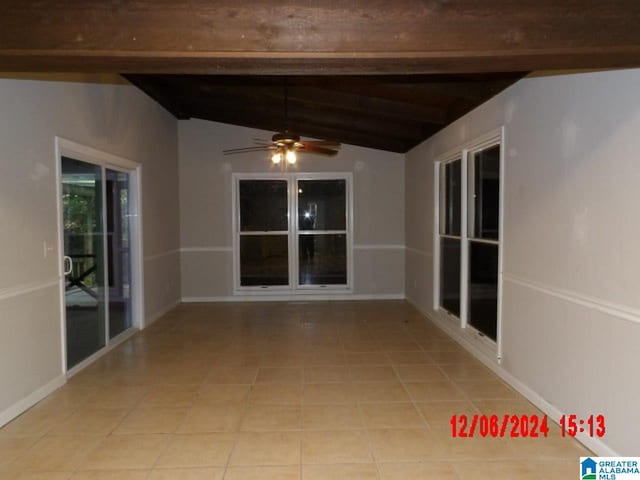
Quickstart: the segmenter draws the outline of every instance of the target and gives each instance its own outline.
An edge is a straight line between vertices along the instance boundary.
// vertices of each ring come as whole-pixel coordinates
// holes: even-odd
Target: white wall
[[[253,145],[253,138],[269,139],[273,133],[200,120],[179,121],[180,194],[182,263],[182,295],[184,299],[227,299],[233,295],[232,208],[232,172],[266,172],[273,170],[265,153],[225,156],[220,152],[224,149]],[[404,291],[404,155],[385,152],[347,145],[343,145],[339,154],[333,158],[304,155],[300,157],[297,172],[353,172],[354,206],[354,295],[403,297]]]
[[[605,414],[608,432],[601,442],[588,443],[599,451],[635,455],[640,449],[640,383],[637,379],[640,360],[640,216],[637,209],[640,204],[640,70],[619,71],[525,78],[406,154],[406,227],[407,255],[406,284],[408,298],[428,315],[438,317],[432,309],[433,241],[433,160],[438,155],[498,127],[505,125],[505,170],[503,346],[502,370],[554,411],[581,415]]]
[[[179,241],[177,187],[177,128],[175,119],[152,100],[117,78],[86,76],[40,76],[28,80],[16,75],[0,80],[0,257],[0,425],[24,409],[62,381],[62,322],[60,316],[58,261],[61,254],[58,244],[56,181],[55,137],[59,136],[96,149],[142,163],[143,218],[145,267],[145,303],[147,320],[151,320],[179,300]],[[43,241],[54,249],[43,255]]]

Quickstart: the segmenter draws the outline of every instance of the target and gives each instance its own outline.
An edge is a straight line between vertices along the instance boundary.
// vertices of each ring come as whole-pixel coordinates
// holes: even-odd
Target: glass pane
[[[440,233],[448,235],[460,236],[461,232],[461,190],[462,186],[461,177],[461,160],[457,160],[441,165],[440,176]]]
[[[460,240],[455,239],[441,238],[440,263],[440,306],[456,316],[460,317],[460,261],[461,253]]]
[[[310,234],[308,235],[299,235],[299,285],[347,285],[346,234],[316,235]]]
[[[346,180],[299,180],[298,185],[298,229],[303,230],[346,230]]]
[[[241,286],[267,286],[288,285],[288,235],[246,235],[240,237],[240,280]]]
[[[470,189],[469,202],[469,218],[470,236],[475,238],[492,239],[498,239],[499,233],[499,206],[500,174],[500,146],[496,145],[486,150],[474,153],[469,166],[469,185]]]
[[[497,305],[498,283],[498,246],[494,245],[471,242],[469,254],[469,304],[468,321],[475,328],[495,341],[497,330]]]
[[[71,272],[65,275],[65,296],[67,351],[67,367],[70,368],[96,352],[105,345],[105,305],[102,206],[102,175],[100,166],[62,157],[62,193],[64,244],[65,268],[71,267]]]
[[[240,223],[241,231],[288,231],[288,211],[287,180],[240,180],[239,184],[240,196]]]
[[[108,275],[109,285],[109,335],[111,339],[132,326],[131,280],[130,247],[129,210],[129,174],[106,169],[106,178],[107,224]]]

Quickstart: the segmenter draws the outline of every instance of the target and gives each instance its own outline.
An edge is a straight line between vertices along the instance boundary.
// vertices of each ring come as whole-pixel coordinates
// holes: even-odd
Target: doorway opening
[[[57,139],[59,174],[59,220],[62,280],[61,285],[63,327],[64,365],[68,375],[72,375],[132,334],[140,326],[142,317],[141,282],[142,277],[139,205],[139,165],[62,139]]]

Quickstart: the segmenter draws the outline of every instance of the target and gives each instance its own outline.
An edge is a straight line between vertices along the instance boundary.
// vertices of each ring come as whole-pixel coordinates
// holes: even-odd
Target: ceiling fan
[[[337,154],[341,144],[335,141],[319,140],[301,140],[299,135],[292,133],[288,128],[288,83],[285,77],[284,86],[284,122],[285,128],[280,132],[275,133],[272,137],[270,141],[258,139],[254,139],[255,145],[250,147],[238,148],[223,150],[223,155],[237,154],[261,151],[266,151],[271,152],[271,161],[275,164],[280,164],[283,160],[292,165],[296,163],[298,153],[305,153],[329,156],[334,156]]]

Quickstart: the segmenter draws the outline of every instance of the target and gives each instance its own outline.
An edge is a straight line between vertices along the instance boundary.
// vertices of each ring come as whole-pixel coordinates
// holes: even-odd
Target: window
[[[240,253],[240,285],[244,287],[253,286],[289,286],[289,256],[288,237],[289,233],[288,184],[287,180],[259,180],[247,179],[239,181]]]
[[[440,251],[441,255],[440,270],[440,306],[456,316],[460,317],[460,263],[461,241],[461,224],[462,160],[459,158],[440,165]]]
[[[485,149],[469,153],[467,162],[468,178],[468,250],[468,323],[479,331],[496,342],[497,336],[498,273],[499,235],[499,202],[500,180],[500,145],[494,145]]]
[[[347,285],[347,219],[346,200],[347,188],[345,179],[332,179],[328,180],[297,180],[298,237],[298,285]]]
[[[267,175],[234,175],[236,207],[235,217],[236,281],[236,291],[259,289],[263,291],[291,290],[309,293],[321,290],[350,290],[351,230],[350,210],[351,200],[351,175],[307,174],[285,174],[277,176]]]
[[[492,135],[466,149],[462,148],[458,152],[437,163],[438,208],[437,273],[436,307],[458,318],[462,327],[469,326],[485,337],[498,342],[500,247],[501,137],[501,133]]]

